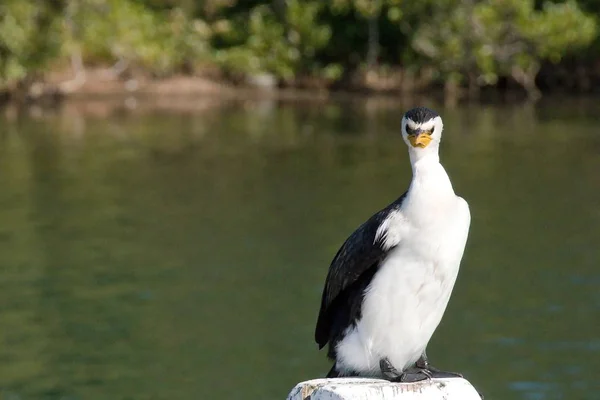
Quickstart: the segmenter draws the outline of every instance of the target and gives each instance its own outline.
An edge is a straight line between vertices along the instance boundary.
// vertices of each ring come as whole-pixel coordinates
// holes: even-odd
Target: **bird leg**
[[[431,375],[431,377],[436,378],[450,378],[457,377],[462,378],[463,376],[462,374],[458,373],[443,371],[430,365],[427,356],[424,352],[419,359],[415,364],[416,368],[427,370]]]
[[[336,365],[334,362],[334,364],[326,376],[326,378],[336,378],[341,376],[341,375],[336,369]]]
[[[396,369],[390,362],[387,358],[380,359],[380,369],[382,373],[385,378],[392,382],[415,382],[431,378],[432,376],[430,372],[426,369],[420,368],[416,366],[411,368],[406,369],[401,372]]]

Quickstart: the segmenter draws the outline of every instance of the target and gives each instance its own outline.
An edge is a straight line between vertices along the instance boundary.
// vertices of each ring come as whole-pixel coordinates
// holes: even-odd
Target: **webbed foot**
[[[403,371],[399,377],[395,382],[405,382],[409,383],[412,382],[416,382],[432,378],[431,373],[427,370],[419,368],[410,368]]]
[[[430,365],[426,356],[427,355],[422,355],[419,359],[415,364],[416,368],[424,369],[430,372],[432,378],[463,378],[463,375],[459,373],[444,371]]]
[[[429,366],[428,371],[430,371],[433,378],[463,378],[463,375],[459,373],[440,370],[432,366]]]
[[[422,368],[416,367],[410,368],[400,372],[391,364],[387,358],[385,358],[380,360],[380,368],[382,373],[385,378],[392,382],[406,382],[404,383],[416,382],[431,378],[432,377],[431,373],[427,370]]]

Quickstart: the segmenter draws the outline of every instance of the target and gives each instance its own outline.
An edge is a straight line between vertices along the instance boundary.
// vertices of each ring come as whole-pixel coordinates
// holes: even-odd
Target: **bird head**
[[[440,116],[433,110],[423,107],[417,107],[406,112],[402,120],[402,135],[405,142],[411,151],[437,150],[440,141],[443,128],[443,124]]]

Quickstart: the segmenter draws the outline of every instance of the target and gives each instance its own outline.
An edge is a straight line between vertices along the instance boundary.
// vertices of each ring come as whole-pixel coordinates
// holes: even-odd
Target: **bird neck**
[[[410,158],[413,175],[410,190],[414,196],[424,196],[432,199],[442,197],[455,195],[451,182],[444,168],[440,163],[439,156],[437,148],[428,149],[411,149],[410,154]]]

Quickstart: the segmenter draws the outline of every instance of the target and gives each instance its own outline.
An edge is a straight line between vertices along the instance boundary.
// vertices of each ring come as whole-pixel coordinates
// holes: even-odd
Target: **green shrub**
[[[76,3],[76,9],[73,13],[73,21],[74,29],[65,31],[65,52],[68,53],[73,46],[80,46],[83,50],[84,60],[102,62],[121,60],[159,75],[172,73],[186,63],[197,61],[209,56],[208,43],[210,31],[205,23],[190,18],[177,8],[160,12],[151,10],[136,2],[127,0],[81,0]]]
[[[442,79],[466,81],[473,85],[495,84],[499,76],[511,76],[535,95],[536,90],[534,82],[542,60],[560,61],[561,57],[573,51],[589,45],[597,35],[596,23],[594,19],[583,12],[573,0],[558,4],[546,3],[541,10],[535,10],[533,0],[487,0],[476,2],[453,0],[445,2],[445,7],[438,7],[435,15],[417,29],[413,39],[413,48],[427,59],[432,67],[436,69]]]
[[[44,3],[37,4],[31,1],[11,0],[4,0],[0,5],[0,88],[14,87],[18,83],[28,77],[41,71],[47,64],[51,60],[57,56],[59,47],[60,37],[53,15],[53,10]]]
[[[331,34],[330,28],[326,25],[319,23],[317,18],[323,3],[316,1],[288,0],[283,19],[277,16],[273,9],[268,5],[260,5],[253,8],[249,13],[248,19],[245,25],[240,18],[236,24],[222,33],[226,42],[234,42],[237,38],[246,37],[245,41],[241,44],[217,51],[216,61],[226,69],[235,72],[250,73],[269,72],[285,80],[290,80],[300,73],[305,73],[310,70],[314,72],[318,65],[315,59],[316,51],[327,45]]]

